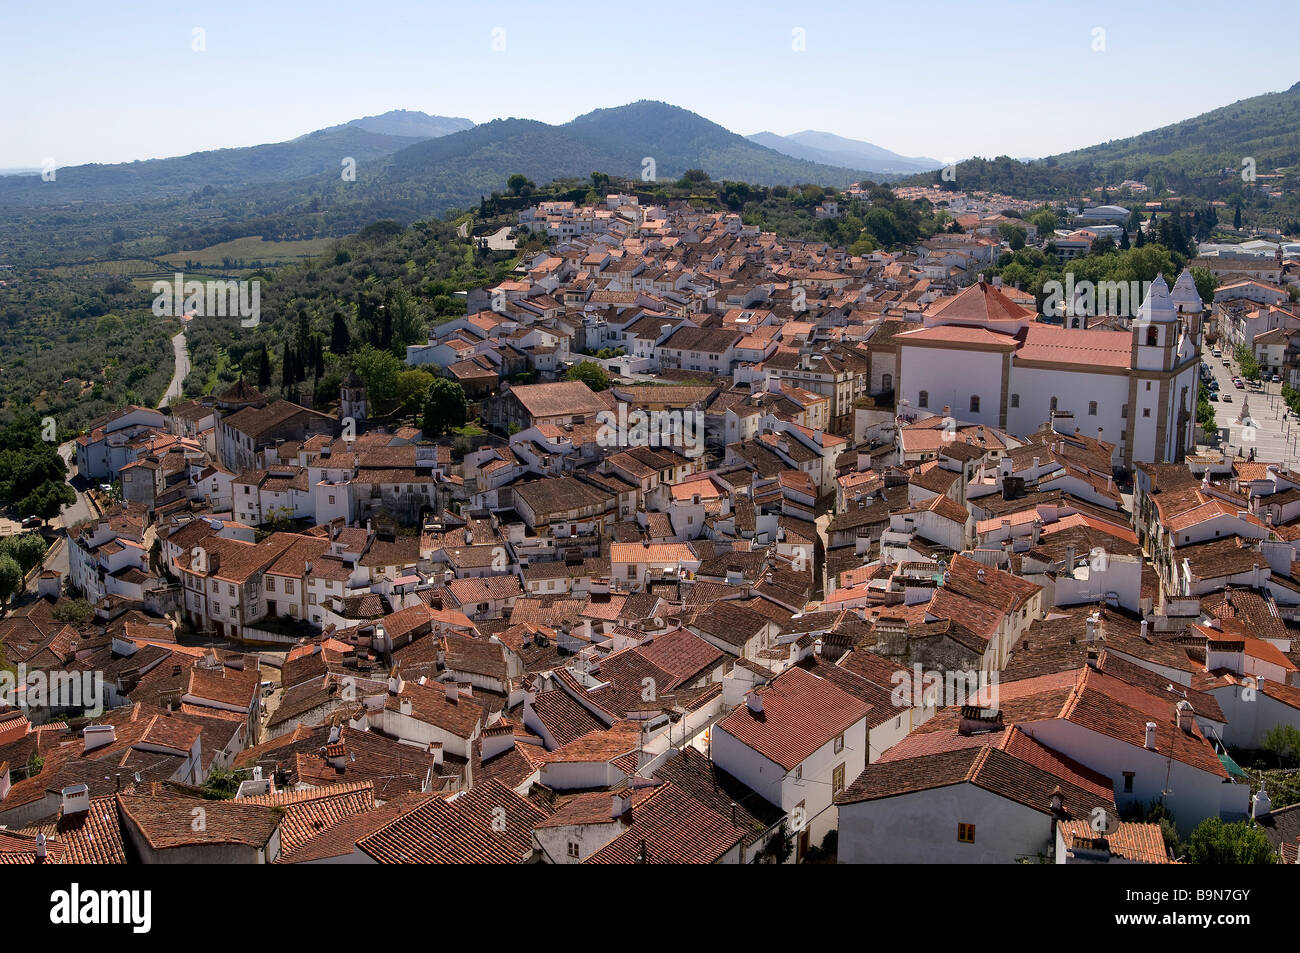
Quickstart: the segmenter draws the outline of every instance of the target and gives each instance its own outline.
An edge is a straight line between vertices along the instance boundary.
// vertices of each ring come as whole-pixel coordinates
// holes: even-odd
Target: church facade
[[[1137,462],[1179,462],[1193,447],[1203,309],[1190,272],[1184,271],[1172,289],[1158,276],[1126,331],[1100,327],[1063,327],[1036,321],[1035,312],[1012,301],[997,284],[981,281],[948,300],[937,302],[924,314],[922,326],[893,336],[899,353],[898,414],[905,416],[951,415],[956,421],[985,424],[1019,436],[1032,433],[1055,414],[1072,414],[1078,430],[1116,445],[1114,464],[1130,468]]]

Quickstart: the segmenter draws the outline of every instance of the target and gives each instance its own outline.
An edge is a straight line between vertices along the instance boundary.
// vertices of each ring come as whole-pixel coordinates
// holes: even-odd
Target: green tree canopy
[[[428,389],[423,418],[423,430],[426,438],[444,434],[450,430],[464,425],[468,417],[468,402],[462,385],[455,381],[439,377],[434,380]]]
[[[1272,846],[1262,830],[1247,819],[1226,825],[1220,818],[1212,817],[1203,821],[1193,832],[1186,843],[1186,858],[1192,864],[1273,864],[1276,860]]]
[[[570,368],[567,374],[568,380],[579,380],[586,384],[592,391],[602,391],[608,389],[610,382],[608,375],[599,364],[589,361],[583,361]]]

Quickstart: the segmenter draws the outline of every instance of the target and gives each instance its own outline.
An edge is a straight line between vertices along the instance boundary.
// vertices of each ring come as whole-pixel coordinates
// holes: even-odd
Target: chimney
[[[982,584],[986,583],[985,569],[981,566],[977,571],[977,581]]]
[[[1145,727],[1145,747],[1149,750],[1156,750],[1156,732],[1157,726],[1155,722],[1148,721]]]
[[[1097,640],[1100,618],[1099,614],[1095,612],[1089,615],[1086,619],[1086,640],[1089,645],[1094,644]]]
[[[1094,670],[1098,670],[1099,658],[1099,654],[1096,648],[1090,646],[1087,650],[1087,666]]]
[[[35,856],[38,861],[44,861],[47,856],[47,849],[46,838],[43,833],[38,833],[36,837],[35,846]]]
[[[442,766],[444,763],[444,751],[442,742],[431,742],[428,749],[433,758],[434,766]]]
[[[85,783],[62,788],[61,795],[61,808],[63,816],[87,813],[89,811],[90,801],[88,787]]]
[[[115,727],[111,725],[93,725],[83,728],[83,754],[88,753],[115,742]]]
[[[756,689],[748,693],[747,700],[748,709],[751,714],[758,715],[763,714],[763,703],[762,698]]]
[[[460,694],[457,683],[453,680],[444,683],[445,693],[445,699],[448,703],[457,704],[459,700]]]
[[[399,697],[399,712],[403,715],[412,715],[412,703],[410,697]]]
[[[1194,720],[1193,711],[1191,704],[1185,700],[1177,703],[1175,710],[1177,726],[1185,733],[1191,735],[1193,731]]]
[[[611,818],[617,818],[622,817],[627,811],[630,806],[630,796],[616,792],[612,795],[611,812]]]
[[[1076,551],[1074,545],[1066,546],[1064,569],[1065,574],[1072,576],[1075,568],[1076,560]]]
[[[1251,817],[1258,820],[1266,816],[1271,813],[1271,799],[1264,788],[1262,786],[1258,793],[1251,798]]]
[[[1149,629],[1149,620],[1143,619],[1140,624],[1140,637],[1145,641],[1149,642],[1150,640],[1148,631]]]

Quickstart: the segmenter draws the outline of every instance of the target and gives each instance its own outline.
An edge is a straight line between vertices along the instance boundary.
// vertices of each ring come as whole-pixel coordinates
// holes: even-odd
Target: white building
[[[994,283],[981,282],[925,311],[923,327],[894,335],[899,352],[899,409],[923,415],[942,415],[1019,434],[1033,433],[1055,411],[1072,412],[1081,430],[1118,446],[1117,457],[1124,464],[1178,461],[1193,447],[1201,323],[1199,297],[1189,298],[1181,278],[1176,299],[1162,278],[1156,278],[1129,331],[1062,327],[1036,322],[1033,312],[1015,303]]]

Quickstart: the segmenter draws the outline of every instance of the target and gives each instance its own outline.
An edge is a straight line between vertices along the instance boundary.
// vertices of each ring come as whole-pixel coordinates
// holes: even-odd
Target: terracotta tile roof
[[[761,696],[763,712],[754,714],[746,703],[718,723],[718,727],[788,771],[792,770],[813,752],[867,716],[868,705],[827,681],[795,667],[782,673],[767,687],[754,689]]]
[[[731,823],[671,783],[663,783],[640,803],[634,803],[626,815],[627,827],[619,836],[592,854],[585,862],[591,864],[621,864],[636,863],[644,845],[644,863],[683,864],[715,863],[745,838],[746,830]]]
[[[521,863],[532,854],[532,829],[547,816],[536,804],[523,798],[497,780],[490,779],[450,798],[432,798],[357,841],[357,848],[377,862],[387,864],[410,863],[439,864]]]

